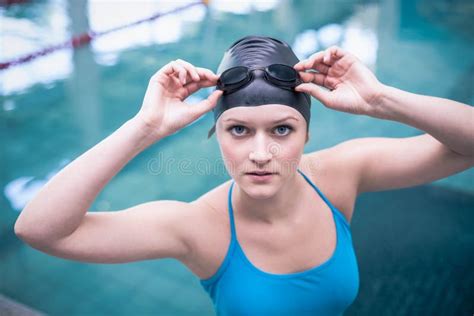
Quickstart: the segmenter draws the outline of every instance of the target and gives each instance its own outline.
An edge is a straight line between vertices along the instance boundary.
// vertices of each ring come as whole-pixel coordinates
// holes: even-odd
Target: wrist
[[[387,105],[388,105],[391,93],[393,88],[384,84],[380,83],[379,87],[376,94],[373,98],[370,103],[370,116],[382,119],[390,119],[390,111]]]
[[[147,147],[165,137],[164,135],[160,135],[157,130],[156,126],[154,126],[145,120],[137,114],[132,118],[126,122],[134,132],[136,134],[137,138],[142,145],[142,146]]]

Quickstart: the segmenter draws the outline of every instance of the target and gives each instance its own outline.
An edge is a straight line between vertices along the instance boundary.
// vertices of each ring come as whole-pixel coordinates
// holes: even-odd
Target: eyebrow
[[[283,118],[272,122],[274,124],[282,122],[288,119],[292,119],[298,121],[298,119],[296,117],[292,116],[288,116]],[[225,119],[224,122],[235,121],[233,122],[243,123],[245,124],[249,122],[232,118],[227,118],[229,119]]]

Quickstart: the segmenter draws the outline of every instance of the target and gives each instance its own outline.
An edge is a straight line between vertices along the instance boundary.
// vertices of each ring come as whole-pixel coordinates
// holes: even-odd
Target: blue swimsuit
[[[353,302],[357,295],[359,287],[359,274],[356,256],[353,247],[350,226],[346,219],[340,211],[336,209],[311,180],[298,169],[298,171],[315,190],[331,209],[336,226],[337,240],[335,251],[329,259],[320,265],[304,271],[290,274],[277,274],[267,273],[254,266],[246,256],[237,239],[236,235],[231,198],[234,181],[229,189],[228,202],[229,214],[231,225],[231,241],[226,256],[221,265],[214,275],[209,278],[200,280],[201,284],[210,296],[214,304],[217,315],[221,316],[228,315],[238,316],[245,315],[299,315],[324,316],[341,315]]]

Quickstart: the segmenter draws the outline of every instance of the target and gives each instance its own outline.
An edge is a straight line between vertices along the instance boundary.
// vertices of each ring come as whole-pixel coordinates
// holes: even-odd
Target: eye
[[[285,136],[289,134],[293,129],[291,126],[287,125],[281,125],[275,128],[275,130],[277,135],[280,136]]]
[[[246,129],[247,128],[241,125],[232,125],[234,126],[230,126],[227,130],[231,132],[231,134],[235,135],[236,136],[240,136],[244,135],[244,132]]]

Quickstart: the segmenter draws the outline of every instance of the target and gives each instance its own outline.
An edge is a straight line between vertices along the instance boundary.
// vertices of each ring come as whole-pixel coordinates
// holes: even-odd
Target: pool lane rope
[[[181,7],[176,8],[166,12],[160,12],[146,18],[113,28],[105,31],[97,32],[91,30],[85,33],[75,36],[68,40],[62,43],[45,48],[7,62],[0,63],[0,70],[4,70],[14,66],[28,62],[41,56],[44,56],[58,50],[72,47],[74,49],[89,43],[93,40],[100,36],[143,23],[152,21],[163,16],[171,14],[188,9],[189,8],[198,5],[203,5],[208,6],[209,0],[200,0],[200,1],[191,3]]]

